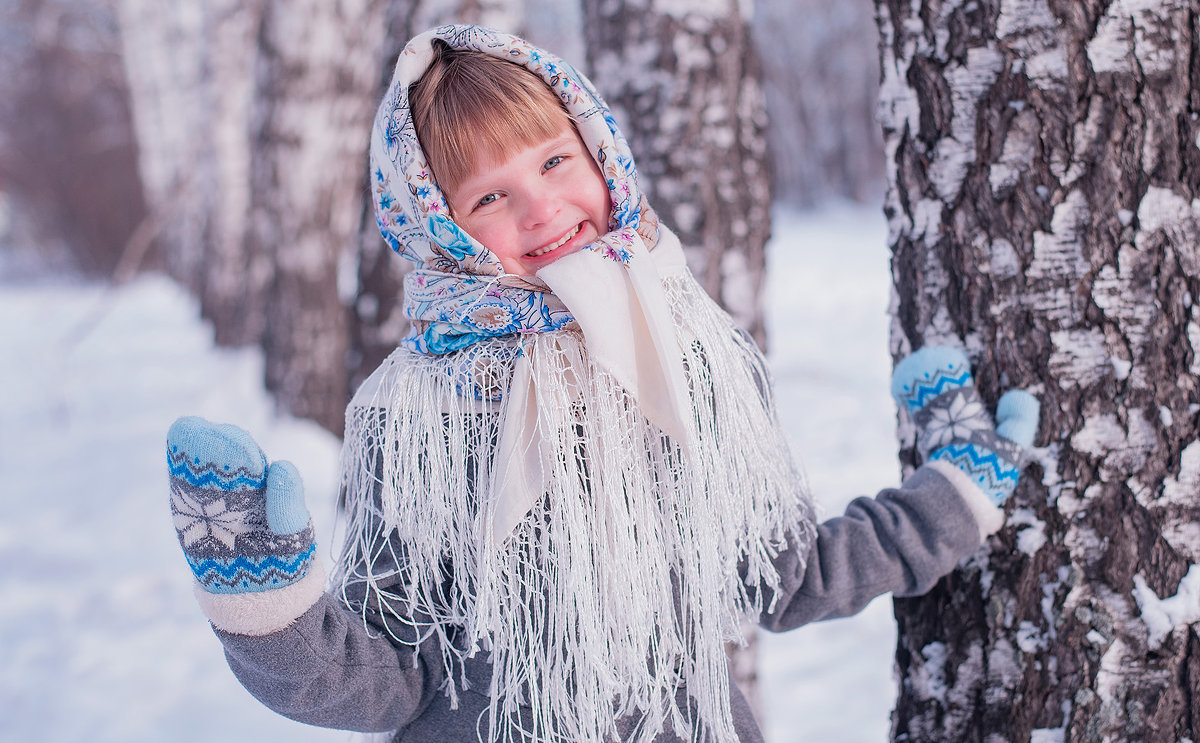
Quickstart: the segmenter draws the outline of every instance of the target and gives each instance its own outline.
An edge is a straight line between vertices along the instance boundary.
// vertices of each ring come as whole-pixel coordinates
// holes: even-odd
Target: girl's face
[[[588,245],[607,232],[611,203],[608,187],[598,167],[586,149],[573,125],[567,122],[558,135],[518,151],[502,162],[483,162],[476,165],[448,199],[455,222],[499,259],[506,274],[533,275],[541,268]]]

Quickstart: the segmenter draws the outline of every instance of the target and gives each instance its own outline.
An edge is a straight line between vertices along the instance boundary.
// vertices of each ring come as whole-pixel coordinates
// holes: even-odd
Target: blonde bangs
[[[572,121],[565,108],[546,83],[523,67],[482,53],[445,48],[437,54],[428,71],[409,91],[417,135],[440,188],[449,199],[464,179],[478,167],[502,162],[515,152],[558,135]]]

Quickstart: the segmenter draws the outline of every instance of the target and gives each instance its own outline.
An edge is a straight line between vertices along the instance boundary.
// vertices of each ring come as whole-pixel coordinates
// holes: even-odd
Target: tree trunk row
[[[120,7],[127,73],[131,84],[142,175],[150,206],[162,222],[158,243],[169,273],[195,293],[220,345],[261,344],[265,351],[265,381],[283,410],[312,420],[340,433],[347,390],[347,351],[350,317],[338,289],[352,273],[352,247],[358,230],[367,137],[377,95],[385,0],[347,0],[299,5],[272,0],[162,3],[122,0]]]

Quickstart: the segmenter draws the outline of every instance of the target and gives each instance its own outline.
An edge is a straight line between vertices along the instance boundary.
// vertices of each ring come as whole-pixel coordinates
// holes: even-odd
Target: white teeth
[[[577,234],[580,228],[578,224],[570,232],[554,243],[539,249],[532,251],[526,255],[530,257],[537,257],[553,250],[561,246],[567,242]]]

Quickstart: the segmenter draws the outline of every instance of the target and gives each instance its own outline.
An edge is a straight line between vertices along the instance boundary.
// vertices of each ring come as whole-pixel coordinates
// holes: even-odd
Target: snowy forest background
[[[817,497],[834,514],[848,496],[893,484],[915,461],[912,426],[898,426],[886,389],[891,360],[924,344],[954,344],[967,350],[985,403],[1010,386],[1031,389],[1043,403],[1033,462],[1007,507],[1007,524],[924,597],[877,601],[857,618],[803,628],[733,654],[739,682],[756,689],[769,741],[929,741],[1192,741],[1200,739],[1200,348],[1200,72],[1199,0],[577,0],[0,0],[0,463],[0,739],[70,741],[346,739],[351,736],[292,725],[250,701],[231,677],[194,602],[166,513],[162,433],[181,412],[241,423],[274,455],[299,461],[318,524],[328,536],[333,514],[331,474],[345,396],[404,331],[396,301],[404,267],[379,240],[364,187],[366,132],[392,57],[411,34],[445,20],[482,22],[521,32],[586,69],[621,119],[657,210],[679,233],[695,276],[769,350],[784,419]]]
[[[264,64],[235,42],[267,27],[274,3],[184,3],[168,6],[129,0],[3,0],[0,8],[0,199],[0,493],[0,739],[53,741],[248,740],[346,740],[350,735],[293,724],[262,708],[237,686],[193,601],[166,515],[158,440],[176,414],[195,413],[247,426],[272,454],[300,461],[314,515],[330,534],[336,436],[287,411],[314,416],[330,428],[330,413],[297,408],[262,388],[271,383],[262,334],[269,309],[231,302],[229,285],[264,287],[274,267],[245,254],[263,193],[248,192],[258,183],[245,133],[270,129],[252,98]],[[760,0],[745,20],[761,62],[771,191],[757,232],[770,243],[765,291],[742,301],[741,314],[770,348],[786,417],[812,482],[830,512],[851,496],[895,483],[894,413],[886,393],[886,245],[881,213],[882,149],[874,114],[878,60],[870,2]],[[876,602],[861,618],[759,641],[760,709],[769,740],[881,740],[895,691],[890,668],[894,631],[886,602]],[[588,70],[583,7],[544,0],[501,3],[409,3],[380,3],[392,40],[375,39],[376,56],[357,60],[375,76],[391,72],[386,55],[411,32],[448,19],[480,21],[515,30]],[[198,242],[238,255],[233,275],[190,282],[206,270],[182,254]],[[319,189],[310,179],[328,180],[319,163],[283,175],[290,194]],[[320,147],[365,150],[366,133],[348,126],[330,131]],[[356,296],[345,248],[334,263],[343,304]],[[377,98],[368,94],[354,105],[369,116]],[[151,96],[138,123],[133,95]]]

